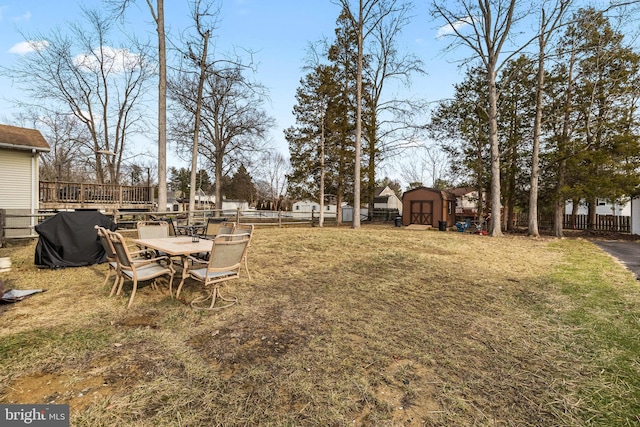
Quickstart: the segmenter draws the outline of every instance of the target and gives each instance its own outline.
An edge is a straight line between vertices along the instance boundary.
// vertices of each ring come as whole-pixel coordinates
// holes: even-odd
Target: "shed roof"
[[[423,187],[417,187],[409,190],[404,193],[403,196],[409,193],[418,192],[422,192],[427,191],[425,192],[439,193],[443,200],[456,200],[456,195],[451,192],[446,190],[442,190],[421,186]]]
[[[455,188],[451,188],[446,190],[454,194],[459,197],[477,191],[475,188],[471,187],[459,187]]]
[[[6,148],[20,150],[33,150],[46,152],[50,151],[50,147],[42,135],[39,130],[0,124],[0,148]]]

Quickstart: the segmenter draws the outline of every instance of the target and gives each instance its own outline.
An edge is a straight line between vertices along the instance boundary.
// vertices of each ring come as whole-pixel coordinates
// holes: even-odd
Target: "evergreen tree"
[[[552,79],[556,86],[550,93],[556,96],[552,105],[561,105],[564,110],[561,121],[549,121],[553,129],[552,139],[555,143],[549,156],[552,160],[556,179],[554,235],[561,236],[565,202],[569,197],[574,200],[585,199],[589,206],[589,228],[595,225],[597,199],[617,200],[624,194],[632,194],[640,181],[637,172],[639,163],[638,154],[639,150],[635,104],[638,94],[637,88],[639,56],[623,44],[623,35],[615,31],[602,13],[592,9],[583,9],[578,12],[566,32],[559,51],[565,62],[554,68]]]
[[[225,196],[230,199],[242,200],[247,202],[251,205],[254,205],[256,199],[257,191],[250,175],[244,166],[241,164],[236,172],[229,181],[227,186],[225,188]]]
[[[285,137],[289,145],[291,164],[291,172],[287,177],[289,184],[288,192],[293,198],[319,200],[321,193],[335,195],[338,206],[345,200],[352,202],[354,160],[355,98],[355,88],[354,33],[345,25],[338,25],[336,32],[336,42],[328,50],[329,65],[318,65],[306,76],[301,80],[301,86],[297,89],[294,110],[297,124],[285,131]],[[341,223],[341,210],[338,210],[338,223]],[[321,190],[319,185],[322,180],[325,187]],[[341,16],[339,22],[345,18]]]
[[[472,68],[467,71],[464,82],[456,85],[453,99],[441,101],[432,112],[431,119],[428,127],[430,138],[441,142],[441,146],[450,157],[452,172],[464,183],[474,188],[479,193],[478,207],[480,215],[484,212],[485,204],[484,196],[490,186],[490,158],[488,134],[488,118],[486,114],[487,97],[485,87],[486,78],[482,69],[478,68]]]
[[[512,221],[513,213],[525,209],[528,202],[528,194],[527,189],[530,183],[530,165],[533,134],[533,128],[535,113],[535,71],[532,61],[522,55],[517,59],[507,63],[498,82],[498,86],[500,90],[500,99],[498,104],[499,142],[502,155],[501,168],[501,195],[503,210],[503,228],[510,230],[515,226]]]

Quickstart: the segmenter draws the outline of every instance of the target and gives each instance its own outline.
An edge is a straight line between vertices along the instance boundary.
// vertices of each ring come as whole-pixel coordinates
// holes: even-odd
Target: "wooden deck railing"
[[[152,205],[152,191],[153,187],[106,184],[81,183],[69,182],[53,182],[39,181],[39,199],[40,203],[49,204],[53,203],[70,204],[92,204],[135,205]]]

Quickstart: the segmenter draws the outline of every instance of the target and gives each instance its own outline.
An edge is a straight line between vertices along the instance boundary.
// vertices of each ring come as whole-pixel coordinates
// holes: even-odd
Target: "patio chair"
[[[252,233],[253,235],[254,225],[252,224],[242,224],[238,223],[235,227],[232,234],[237,237],[232,238],[235,239],[244,234],[248,234],[249,237],[249,241],[247,245],[247,249],[245,252],[243,259],[243,263],[245,267],[245,270],[249,279],[252,280],[251,276],[248,269],[247,257],[249,246],[250,248]]]
[[[169,237],[174,237],[178,235],[178,233],[176,229],[176,227],[173,221],[173,218],[169,217],[165,218],[163,218],[163,221],[167,222],[168,226],[169,233]]]
[[[162,220],[160,221],[137,221],[136,228],[138,232],[138,238],[144,239],[149,238],[161,238],[170,236],[170,230],[169,225],[167,221]]]
[[[178,298],[187,277],[204,283],[207,292],[205,296],[197,298],[191,302],[191,308],[211,310],[217,310],[232,306],[237,302],[237,297],[228,298],[221,295],[219,287],[221,283],[239,278],[239,271],[249,243],[249,236],[245,234],[236,236],[220,234],[212,241],[212,248],[208,262],[204,263],[199,258],[187,257],[193,264],[185,263],[182,279],[177,290],[176,298]],[[218,299],[227,303],[222,306],[214,307]],[[211,299],[210,305],[201,305]]]
[[[172,284],[175,270],[168,256],[162,256],[148,259],[146,258],[133,258],[128,248],[125,239],[120,233],[108,231],[107,232],[117,258],[118,266],[119,285],[117,289],[116,295],[120,295],[122,290],[125,279],[131,280],[133,283],[132,291],[127,308],[131,306],[136,293],[138,282],[153,280],[152,285],[152,289],[157,289],[156,279],[167,274],[169,277],[169,290],[171,294]],[[167,262],[166,266],[161,261]]]
[[[203,237],[210,239],[212,239],[218,234],[225,234],[218,231],[224,225],[222,224],[227,224],[227,218],[208,218],[205,230],[204,229]],[[225,231],[229,231],[226,234],[230,234],[231,230],[222,230]]]
[[[118,275],[118,269],[117,256],[108,236],[106,228],[96,225],[93,227],[97,230],[97,234],[104,250],[108,265],[107,275],[106,276],[102,286],[104,287],[107,283],[112,270],[114,274],[114,283],[112,287],[112,293],[117,283]]]
[[[172,237],[170,232],[171,228],[168,222],[164,220],[158,220],[156,221],[138,221],[136,225],[138,233],[138,238],[142,239],[153,238],[161,238]],[[156,257],[164,256],[167,254],[156,251],[151,251],[154,252]],[[140,249],[146,250],[146,248],[142,248]]]
[[[118,272],[118,262],[114,247],[108,235],[111,231],[98,225],[93,226],[97,230],[97,234],[105,251],[105,255],[109,266],[103,285],[104,287],[107,283],[113,269],[114,275],[114,282],[109,296],[113,295],[117,286],[119,277]],[[150,257],[149,252],[145,250],[130,250],[129,253],[136,259],[146,259]]]
[[[213,240],[216,236],[221,235],[232,235],[234,231],[235,226],[235,222],[230,222],[226,221],[212,223],[211,227],[208,222],[205,239]],[[193,254],[197,257],[206,262],[209,258],[210,253],[202,253],[198,254]]]

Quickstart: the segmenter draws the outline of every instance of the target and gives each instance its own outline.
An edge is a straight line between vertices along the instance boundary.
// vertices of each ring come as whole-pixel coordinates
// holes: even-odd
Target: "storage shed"
[[[440,221],[445,221],[447,227],[455,226],[456,198],[455,194],[447,191],[424,187],[417,187],[404,193],[402,199],[403,206],[402,225],[407,226],[414,224],[421,225],[429,225],[434,227],[438,227]]]
[[[38,130],[0,124],[0,209],[5,210],[7,214],[37,214],[39,207],[39,153],[50,151],[50,147]],[[14,222],[5,224],[7,237],[19,237],[31,235],[35,222],[34,218],[29,219],[15,218]],[[0,228],[0,233],[4,232]]]

